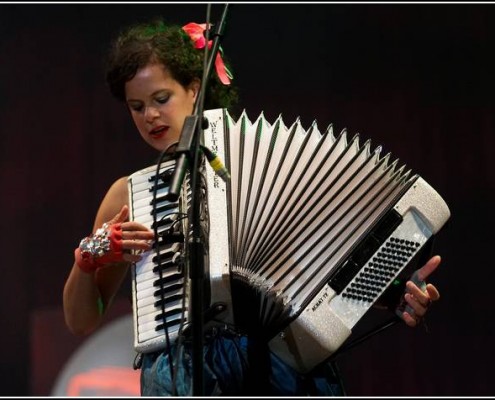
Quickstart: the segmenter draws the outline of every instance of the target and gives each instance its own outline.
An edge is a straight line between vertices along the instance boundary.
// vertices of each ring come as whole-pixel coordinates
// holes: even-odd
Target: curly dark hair
[[[195,49],[193,43],[187,34],[180,26],[168,25],[161,19],[156,19],[148,23],[140,23],[130,26],[119,34],[112,44],[106,63],[106,80],[112,94],[121,101],[125,101],[125,83],[133,78],[138,70],[151,62],[162,63],[170,73],[182,86],[187,87],[193,80],[202,78],[204,49]],[[222,84],[213,70],[210,78],[204,102],[205,109],[222,108],[229,108],[237,102],[238,98],[237,90],[233,84],[227,85]],[[223,57],[226,65],[231,70],[227,60]]]

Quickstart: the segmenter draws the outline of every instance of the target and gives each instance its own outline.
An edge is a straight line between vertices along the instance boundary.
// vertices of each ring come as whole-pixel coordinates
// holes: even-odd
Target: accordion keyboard
[[[187,281],[184,277],[183,264],[184,239],[180,206],[181,198],[176,202],[170,202],[164,198],[168,191],[168,185],[173,169],[170,164],[164,163],[160,171],[156,189],[155,187],[156,165],[140,171],[128,177],[130,213],[131,219],[142,224],[156,233],[158,238],[155,242],[152,250],[143,254],[142,260],[136,263],[132,268],[134,319],[134,346],[137,352],[150,352],[165,347],[167,338],[172,341],[177,337],[181,323],[187,316],[187,300],[186,291]]]

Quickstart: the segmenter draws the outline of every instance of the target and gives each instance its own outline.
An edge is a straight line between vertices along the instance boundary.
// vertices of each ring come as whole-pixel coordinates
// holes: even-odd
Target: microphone
[[[205,146],[201,145],[201,148],[207,159],[210,165],[216,173],[223,181],[227,182],[230,178],[230,174],[219,157],[212,151]]]

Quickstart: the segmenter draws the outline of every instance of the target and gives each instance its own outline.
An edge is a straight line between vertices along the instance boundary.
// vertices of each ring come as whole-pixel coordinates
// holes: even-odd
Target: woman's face
[[[134,122],[143,139],[154,148],[160,152],[168,149],[170,145],[179,140],[185,117],[192,114],[194,104],[199,88],[199,82],[194,82],[187,88],[183,87],[179,82],[172,78],[169,72],[160,64],[150,64],[137,71],[136,75],[125,84],[126,102]]]

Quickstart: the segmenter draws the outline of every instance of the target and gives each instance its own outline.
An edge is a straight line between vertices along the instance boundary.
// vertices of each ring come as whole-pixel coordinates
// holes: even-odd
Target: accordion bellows
[[[228,307],[224,322],[232,322],[269,340],[270,348],[297,370],[308,371],[336,351],[350,335],[354,326],[391,284],[419,253],[428,240],[439,231],[450,216],[449,209],[441,197],[422,178],[408,170],[389,154],[382,155],[380,146],[372,150],[370,140],[361,144],[359,134],[349,138],[344,130],[335,136],[331,126],[322,134],[315,123],[306,131],[299,120],[287,127],[280,116],[272,125],[261,114],[253,123],[245,112],[235,121],[225,109],[205,111],[209,126],[204,132],[204,144],[221,158],[230,172],[230,181],[224,182],[209,168],[205,168],[207,215],[209,228],[207,234],[208,263],[211,286],[211,303],[226,302]],[[155,168],[151,167],[147,172],[152,175]]]

